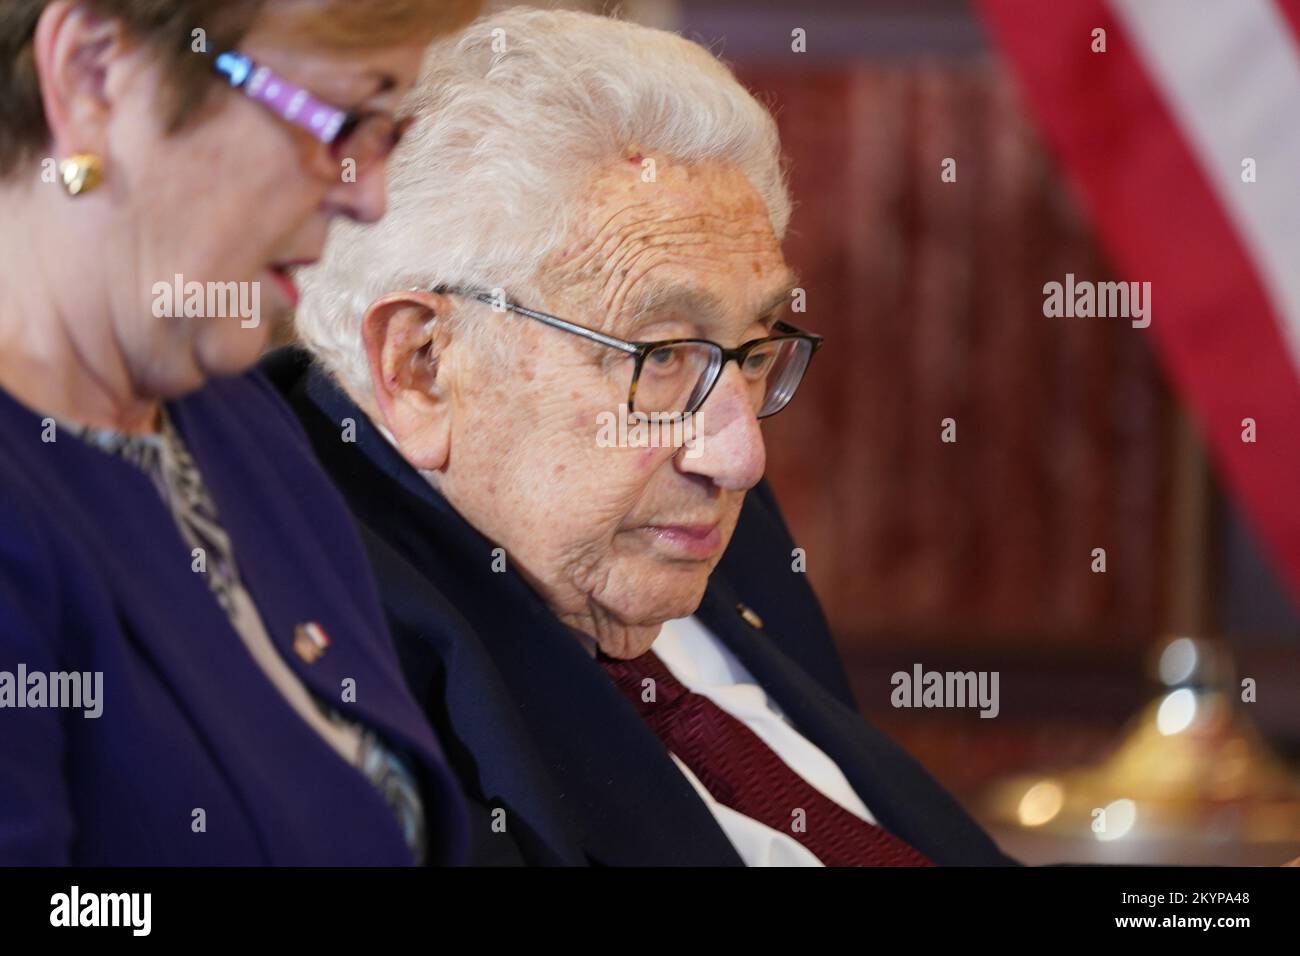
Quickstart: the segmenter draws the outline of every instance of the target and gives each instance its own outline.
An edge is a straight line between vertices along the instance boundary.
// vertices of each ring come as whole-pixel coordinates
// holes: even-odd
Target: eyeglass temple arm
[[[328,146],[338,138],[349,118],[348,113],[318,99],[303,88],[287,81],[266,67],[258,65],[247,56],[233,49],[215,55],[213,62],[213,69],[233,87],[246,96],[263,104],[284,119],[305,129],[315,138]]]
[[[504,309],[533,319],[553,327],[631,354],[640,354],[644,347],[565,320],[555,316],[540,312],[509,302],[503,301],[498,297],[486,292],[461,289],[456,287],[438,286],[431,290],[436,293],[464,295],[496,309]],[[799,328],[787,322],[779,321],[775,327],[782,332],[799,334],[812,340],[814,351],[822,345],[824,337]]]
[[[504,301],[486,292],[477,292],[448,287],[439,287],[436,292],[448,293],[464,295],[495,308],[502,308],[541,322],[547,325],[631,354],[638,354],[643,350],[634,344],[542,312],[538,312],[516,304]]]

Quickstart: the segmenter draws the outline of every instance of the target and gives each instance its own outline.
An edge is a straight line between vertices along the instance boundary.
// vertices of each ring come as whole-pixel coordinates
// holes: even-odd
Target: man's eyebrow
[[[658,312],[683,312],[707,321],[720,322],[725,313],[722,303],[709,292],[683,285],[665,284],[651,286],[644,289],[630,301],[621,312],[629,325],[650,314]]]
[[[725,313],[721,302],[709,292],[691,286],[664,280],[644,286],[628,298],[614,316],[608,327],[608,332],[617,336],[629,337],[633,334],[633,330],[648,317],[657,313],[678,312],[706,321],[719,322]]]
[[[758,319],[764,319],[769,318],[788,302],[792,292],[800,286],[800,280],[797,274],[789,272],[780,292],[774,294],[758,312]]]
[[[706,322],[721,324],[726,317],[726,310],[719,299],[707,291],[679,284],[665,284],[648,287],[628,302],[622,312],[622,320],[615,323],[625,329],[636,323],[639,319],[656,312],[680,311]],[[755,314],[754,319],[760,321],[768,318],[787,302],[792,291],[799,283],[798,277],[791,271],[779,292],[770,297]]]

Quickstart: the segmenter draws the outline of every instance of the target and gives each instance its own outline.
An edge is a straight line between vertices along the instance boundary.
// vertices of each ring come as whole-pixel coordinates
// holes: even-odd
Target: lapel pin
[[[294,652],[308,664],[315,663],[323,655],[330,644],[330,640],[321,626],[313,621],[296,626],[294,634],[293,646]]]
[[[742,619],[754,629],[759,630],[763,629],[763,622],[761,617],[750,607],[742,603],[737,603],[736,608]]]

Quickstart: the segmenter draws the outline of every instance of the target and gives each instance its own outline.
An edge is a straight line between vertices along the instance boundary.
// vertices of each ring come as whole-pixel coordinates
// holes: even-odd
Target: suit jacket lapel
[[[366,547],[384,584],[385,606],[411,686],[434,724],[448,756],[472,794],[480,796],[490,811],[506,810],[505,829],[532,857],[553,865],[581,865],[587,862],[579,850],[581,829],[570,816],[571,808],[552,799],[558,788],[534,747],[520,745],[530,737],[524,713],[514,706],[500,673],[464,618],[411,562],[371,529],[362,528]]]
[[[584,827],[583,843],[592,859],[610,865],[737,865],[741,862],[713,817],[652,732],[574,636],[547,613],[525,615],[512,634],[497,629],[500,622],[487,622],[483,630],[497,633],[496,660],[513,699],[530,724],[543,730],[536,739],[543,758],[562,783],[565,801],[572,800]]]
[[[798,635],[771,636],[744,618],[738,608],[744,608],[729,583],[715,573],[697,616],[730,649],[799,730],[835,762],[879,823],[939,864],[970,863],[975,855],[992,864],[1006,862],[994,844],[970,819],[964,810],[905,752],[856,713],[839,702],[779,649],[778,640],[798,640]]]
[[[317,623],[328,638],[371,630],[368,622],[349,612],[346,617],[330,617],[342,608],[335,603],[305,600],[303,596],[338,593],[357,586],[357,582],[311,577],[296,591],[261,586],[283,574],[268,552],[239,544],[257,540],[271,529],[251,526],[256,514],[252,509],[223,507],[223,503],[237,500],[242,488],[256,488],[265,477],[256,472],[267,465],[263,462],[251,472],[232,479],[227,469],[203,468],[203,462],[221,452],[209,446],[209,436],[195,432],[184,437],[203,474],[233,547],[243,583],[254,601],[268,634],[283,659],[310,691],[342,712],[354,710],[363,723],[380,731],[390,742],[414,754],[430,767],[441,767],[441,755],[429,746],[433,738],[420,727],[420,712],[411,706],[396,706],[408,694],[395,661],[366,652],[367,643],[353,640],[332,640],[325,652],[312,662],[303,657],[295,639],[301,626]],[[311,541],[310,528],[285,528],[282,540]],[[318,575],[324,566],[306,563],[296,571],[303,575]],[[355,689],[355,702],[344,700],[345,680]],[[295,515],[277,514],[277,520],[294,521]],[[178,424],[184,427],[184,411],[178,413]]]

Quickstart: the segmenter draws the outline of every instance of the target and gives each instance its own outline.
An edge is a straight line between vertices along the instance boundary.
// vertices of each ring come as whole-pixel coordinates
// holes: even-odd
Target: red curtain
[[[1044,318],[1042,286],[1072,271],[1077,278],[1111,278],[1087,230],[1025,119],[1009,77],[995,64],[906,63],[808,73],[741,67],[741,79],[777,113],[797,205],[785,248],[807,291],[808,311],[794,320],[828,337],[795,403],[767,425],[770,473],[844,651],[908,647],[911,658],[927,647],[1036,647],[1045,639],[1091,656],[1146,642],[1160,627],[1171,415],[1167,394],[1139,332],[1122,320]],[[941,442],[941,421],[955,420],[956,443]],[[1093,572],[1093,548],[1105,548],[1107,573]],[[943,162],[955,159],[956,182],[942,181]]]

